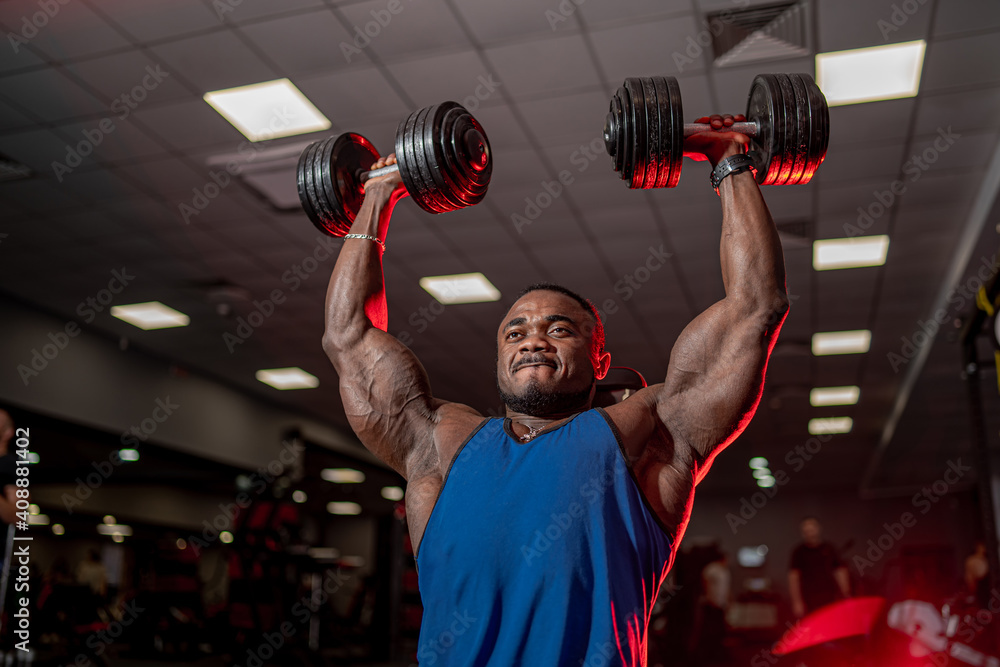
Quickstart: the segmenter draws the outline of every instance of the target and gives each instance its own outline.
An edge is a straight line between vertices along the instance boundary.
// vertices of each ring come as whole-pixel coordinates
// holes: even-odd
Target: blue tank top
[[[555,429],[522,444],[514,437],[507,419],[486,419],[457,452],[429,520],[417,554],[419,587],[424,607],[417,657],[421,666],[564,667],[638,666],[646,664],[646,631],[652,606],[671,559],[671,541],[646,502],[625,459],[617,430],[605,411],[599,408],[579,414]]]

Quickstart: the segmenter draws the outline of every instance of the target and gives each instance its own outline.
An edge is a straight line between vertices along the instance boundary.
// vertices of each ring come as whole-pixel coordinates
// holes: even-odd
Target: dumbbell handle
[[[371,179],[399,172],[399,168],[398,163],[377,169],[368,171],[362,171],[359,175],[359,180],[362,184]]]
[[[718,129],[713,128],[711,124],[689,123],[683,125],[683,136],[688,137],[696,133],[709,131],[722,132],[734,132],[746,135],[752,137],[756,137],[758,133],[758,126],[756,122],[735,122],[729,127],[724,126]]]

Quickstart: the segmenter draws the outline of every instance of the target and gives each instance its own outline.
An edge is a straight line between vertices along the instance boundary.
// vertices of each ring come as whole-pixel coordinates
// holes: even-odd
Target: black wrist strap
[[[728,176],[741,173],[752,169],[752,159],[746,154],[737,154],[725,158],[720,161],[710,175],[710,181],[712,186],[718,194],[718,189],[723,179]]]

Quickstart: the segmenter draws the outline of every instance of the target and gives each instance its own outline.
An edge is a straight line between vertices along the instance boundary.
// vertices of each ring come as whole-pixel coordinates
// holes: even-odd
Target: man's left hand
[[[709,161],[714,169],[720,160],[735,154],[744,153],[750,140],[748,136],[735,132],[717,131],[723,128],[729,127],[735,122],[742,122],[747,120],[742,113],[735,116],[729,114],[721,115],[716,114],[709,117],[698,118],[695,123],[711,124],[713,131],[699,132],[686,138],[684,145],[684,156],[697,161]]]

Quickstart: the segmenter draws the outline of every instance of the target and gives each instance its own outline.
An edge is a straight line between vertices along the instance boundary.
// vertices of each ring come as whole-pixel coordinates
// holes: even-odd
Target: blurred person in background
[[[795,617],[800,618],[825,605],[850,596],[849,575],[848,571],[833,545],[822,540],[822,526],[816,517],[807,517],[800,522],[800,530],[803,541],[793,550],[789,573],[789,588]]]

